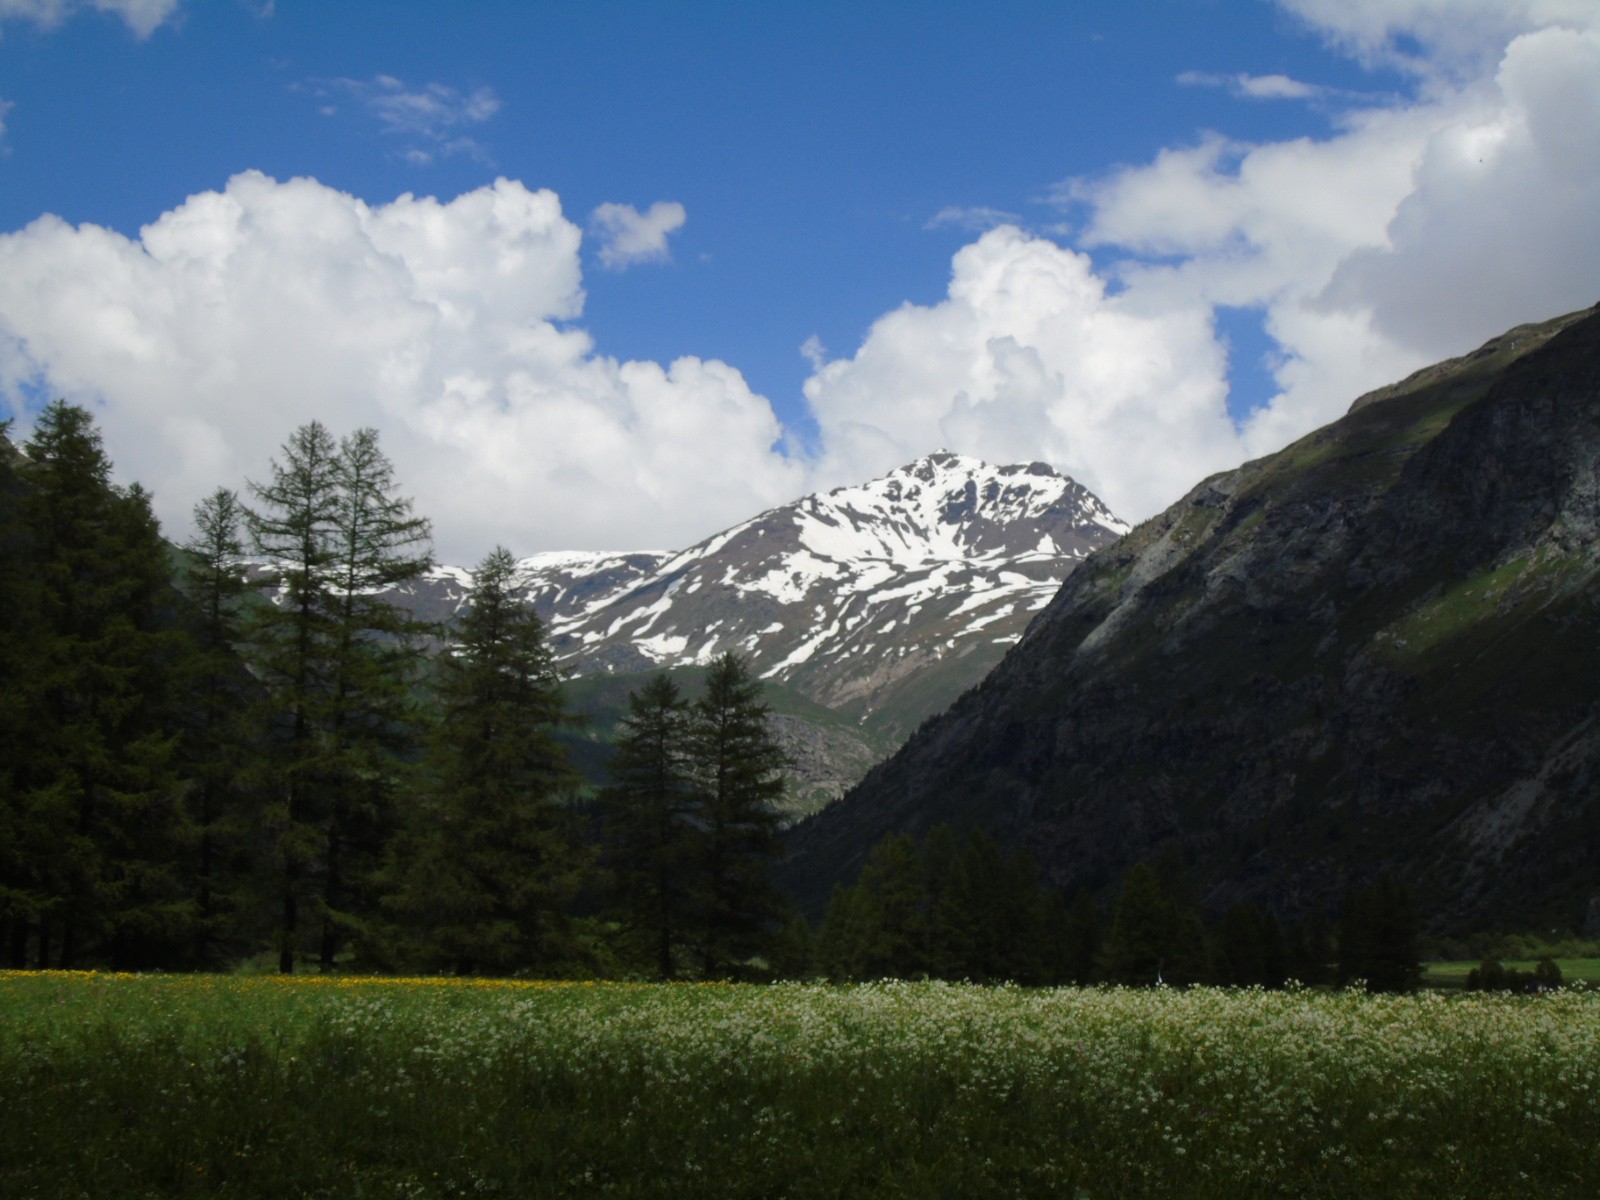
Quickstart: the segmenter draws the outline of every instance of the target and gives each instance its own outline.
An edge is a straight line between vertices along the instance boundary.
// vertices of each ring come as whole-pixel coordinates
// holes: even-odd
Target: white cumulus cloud
[[[612,270],[622,270],[637,263],[666,262],[671,258],[667,238],[686,223],[686,209],[678,202],[658,201],[642,214],[630,204],[606,203],[598,206],[590,216],[590,230],[599,240],[598,259],[602,266]]]
[[[666,365],[598,357],[587,334],[566,324],[582,314],[580,230],[563,216],[556,195],[504,180],[446,202],[410,196],[373,206],[307,178],[280,182],[249,171],[220,191],[198,194],[130,237],[45,216],[0,240],[0,394],[15,413],[29,396],[60,395],[93,405],[121,477],[149,485],[167,530],[181,537],[194,502],[215,487],[263,479],[269,457],[293,428],[315,417],[337,432],[377,425],[403,486],[435,524],[439,552],[449,561],[472,561],[500,540],[520,552],[564,547],[677,547],[804,490],[801,469],[772,448],[783,433],[770,408],[728,364],[685,357]]]
[[[1384,5],[1293,0],[1292,6],[1338,44],[1375,59],[1421,45],[1432,57],[1407,61],[1425,79],[1414,98],[1344,112],[1333,136],[1256,144],[1234,143],[1214,134],[1100,178],[1069,180],[1060,188],[1063,201],[1087,210],[1081,243],[1120,257],[1111,270],[1127,296],[1158,311],[1207,310],[1222,305],[1256,309],[1279,348],[1274,370],[1280,391],[1243,429],[1246,451],[1263,454],[1340,414],[1354,396],[1441,357],[1462,352],[1512,325],[1587,306],[1600,295],[1600,8],[1535,0],[1488,4],[1431,0]]]
[[[1340,93],[1332,133],[1257,143],[1206,133],[1140,163],[1059,185],[1078,242],[1069,246],[999,223],[954,254],[945,298],[882,314],[853,353],[832,356],[815,336],[802,344],[816,453],[800,457],[768,404],[731,365],[715,361],[625,362],[598,355],[583,328],[582,233],[553,194],[504,180],[446,202],[409,195],[372,205],[307,179],[279,182],[249,172],[162,215],[135,238],[46,217],[0,239],[0,398],[15,412],[49,394],[95,403],[121,476],[151,485],[168,528],[182,532],[190,504],[217,485],[262,477],[268,457],[293,427],[316,416],[338,431],[376,424],[420,510],[435,519],[444,556],[464,562],[501,540],[518,549],[682,545],[813,488],[859,481],[942,445],[998,461],[1045,459],[1075,475],[1129,520],[1155,513],[1208,473],[1264,453],[1339,415],[1356,395],[1510,327],[1595,303],[1600,285],[1600,12],[1590,0],[1284,0],[1331,43],[1369,62],[1398,62],[1413,73],[1411,95],[1375,101]],[[388,98],[383,120],[425,154],[493,112],[493,97],[421,92],[382,80],[326,98]],[[1273,343],[1274,395],[1237,428],[1227,413],[1227,349],[1215,326],[1219,307],[1256,311]],[[604,268],[666,259],[685,210],[663,201],[646,210],[603,204],[588,220]],[[1227,76],[1239,96],[1309,99],[1293,79]]]
[[[1279,0],[1280,5],[1304,20],[1315,31],[1367,64],[1399,67],[1423,77],[1474,75],[1493,69],[1508,43],[1521,33],[1561,25],[1592,25],[1597,16],[1594,0]]]
[[[1213,133],[1160,152],[1150,162],[1060,184],[1057,199],[1076,216],[1077,244],[1105,264],[1098,273],[1086,255],[1008,227],[994,229],[956,255],[947,299],[930,306],[907,305],[878,319],[855,355],[818,363],[806,388],[821,434],[820,478],[859,478],[940,444],[997,459],[1044,458],[1074,474],[1130,520],[1157,512],[1209,472],[1273,450],[1341,414],[1355,396],[1444,356],[1464,352],[1515,323],[1553,316],[1600,300],[1600,9],[1586,0],[1286,0],[1286,4],[1332,44],[1372,64],[1399,65],[1415,76],[1414,96],[1375,99],[1274,75],[1186,73],[1180,84],[1222,86],[1243,100],[1284,99],[1344,104],[1331,135],[1248,144]],[[1215,312],[1223,306],[1256,311],[1276,348],[1269,364],[1280,390],[1236,428],[1227,416],[1226,347],[1215,331]]]
[[[876,320],[857,354],[821,365],[805,386],[826,450],[817,475],[832,480],[864,479],[941,445],[999,462],[1045,460],[1058,465],[1101,496],[1119,514],[1145,515],[1169,503],[1203,473],[1229,465],[1240,457],[1238,438],[1225,413],[1224,361],[1205,310],[1193,307],[1163,311],[1144,307],[1136,296],[1109,296],[1087,256],[1003,225],[955,254],[947,297],[933,306],[906,305]]]

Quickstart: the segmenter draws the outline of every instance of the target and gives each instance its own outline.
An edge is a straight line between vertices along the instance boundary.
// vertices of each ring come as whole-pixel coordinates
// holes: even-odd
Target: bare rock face
[[[850,878],[877,837],[951,820],[1030,847],[1059,885],[1105,887],[1166,839],[1181,843],[1213,909],[1241,899],[1267,903],[1288,917],[1334,909],[1344,889],[1387,869],[1409,882],[1439,928],[1536,921],[1581,926],[1600,862],[1600,308],[1512,331],[1482,348],[1357,401],[1345,417],[1274,455],[1203,482],[1180,502],[1083,563],[1000,666],[838,804],[794,829],[786,884],[814,909],[837,878]]]

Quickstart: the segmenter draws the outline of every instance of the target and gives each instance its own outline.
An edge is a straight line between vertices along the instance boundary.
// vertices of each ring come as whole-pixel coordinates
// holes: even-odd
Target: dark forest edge
[[[1237,905],[1206,929],[1175,849],[1129,871],[1109,908],[1043,886],[1029,856],[941,826],[919,846],[900,834],[880,842],[854,886],[838,888],[816,932],[771,885],[786,761],[771,732],[761,686],[733,654],[715,661],[692,702],[665,673],[635,691],[616,733],[610,785],[592,795],[568,756],[572,721],[539,619],[516,600],[516,560],[500,547],[478,564],[468,601],[447,631],[417,621],[382,595],[432,566],[429,525],[399,493],[374,429],[337,439],[316,421],[295,431],[248,498],[221,487],[198,506],[179,588],[146,491],[111,484],[111,465],[87,410],[59,401],[42,412],[22,455],[5,442],[0,460],[0,604],[10,617],[0,647],[0,730],[10,751],[0,769],[0,960],[15,968],[258,969],[640,978],[934,978],[1046,983],[1283,985],[1364,982],[1375,990],[1409,990],[1421,979],[1417,920],[1403,886],[1388,878],[1349,894],[1339,916],[1284,928],[1272,913]],[[246,567],[270,564],[268,589]]]

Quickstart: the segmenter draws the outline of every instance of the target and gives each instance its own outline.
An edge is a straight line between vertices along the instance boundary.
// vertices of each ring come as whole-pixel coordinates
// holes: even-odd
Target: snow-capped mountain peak
[[[1080,559],[1127,530],[1094,495],[1043,463],[999,467],[941,450],[866,483],[808,496],[763,513],[673,555],[544,556],[526,561],[533,579],[530,596],[550,622],[551,644],[565,666],[576,674],[701,664],[730,649],[748,655],[761,675],[793,685],[821,703],[867,716],[880,706],[878,692],[935,661],[970,658],[974,670],[993,664]],[[932,689],[917,710],[952,699]]]

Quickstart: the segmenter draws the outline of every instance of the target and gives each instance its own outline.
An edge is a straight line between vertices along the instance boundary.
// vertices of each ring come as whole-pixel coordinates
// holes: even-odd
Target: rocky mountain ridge
[[[868,483],[806,497],[763,513],[678,552],[554,552],[523,559],[527,597],[548,623],[549,642],[563,668],[574,675],[621,674],[703,665],[729,649],[748,656],[758,676],[794,688],[821,705],[902,736],[956,694],[928,679],[930,672],[974,681],[993,665],[1083,557],[1127,530],[1088,490],[1042,463],[996,467],[965,456],[938,451]],[[471,578],[465,568],[440,567],[413,588],[408,603],[422,614],[441,619],[460,604]]]
[[[1389,869],[1411,884],[1436,927],[1465,928],[1500,920],[1575,925],[1595,888],[1600,850],[1600,309],[1510,331],[1482,348],[1355,401],[1347,416],[1273,455],[1204,481],[1179,503],[1083,563],[1000,666],[830,809],[794,828],[785,883],[814,912],[885,832],[978,824],[1033,851],[1057,884],[1105,889],[1165,840],[1179,843],[1212,909],[1240,899],[1267,903],[1287,917],[1335,911],[1344,890]]]
[[[862,485],[811,495],[765,512],[678,552],[548,552],[523,560],[526,599],[547,622],[548,637],[580,712],[593,703],[602,729],[615,719],[628,685],[661,668],[690,672],[730,649],[746,655],[780,703],[775,724],[795,763],[803,812],[838,796],[922,721],[988,672],[1086,554],[1118,538],[1128,528],[1085,488],[1042,463],[998,467],[941,450]],[[471,583],[468,569],[438,566],[400,597],[419,615],[442,623],[458,610]]]

